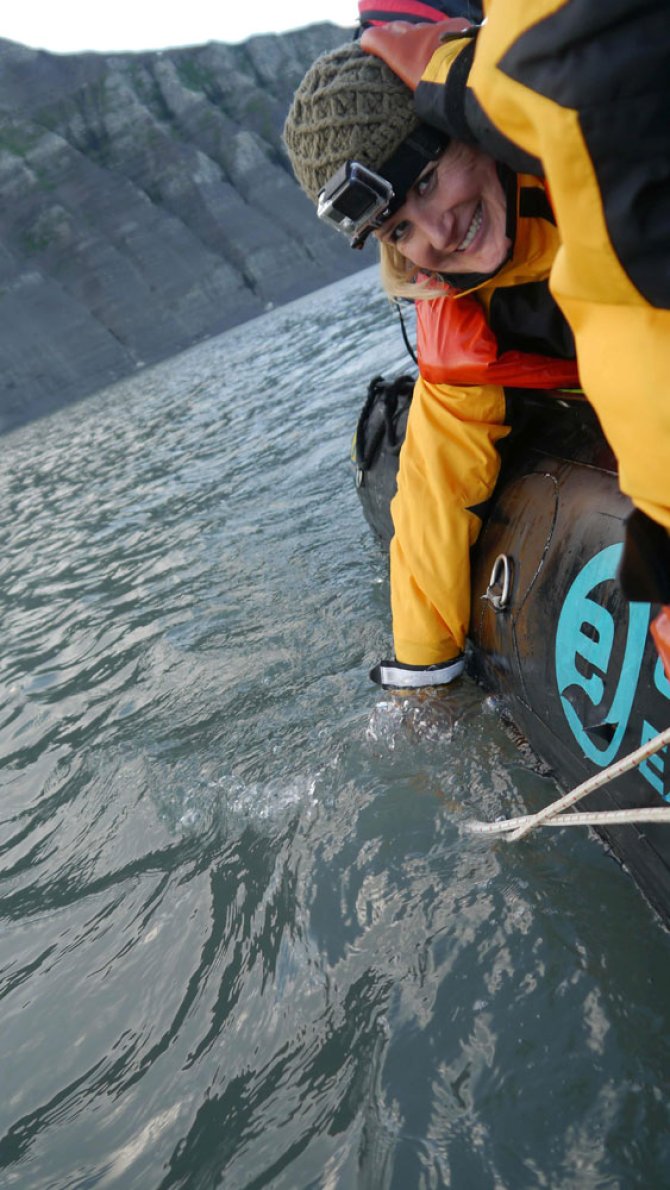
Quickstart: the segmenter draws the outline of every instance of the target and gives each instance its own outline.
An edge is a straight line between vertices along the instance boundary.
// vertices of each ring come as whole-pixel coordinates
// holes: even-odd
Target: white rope
[[[645,822],[659,823],[670,822],[670,806],[665,807],[650,807],[635,809],[624,809],[612,811],[565,813],[559,816],[544,820],[540,825],[544,827],[589,826]],[[495,822],[473,821],[467,822],[463,828],[467,833],[481,835],[500,835],[507,834],[528,823],[534,825],[534,815],[527,815]]]
[[[647,808],[618,811],[606,811],[591,815],[584,813],[556,818],[564,809],[575,804],[588,794],[634,768],[670,742],[670,727],[631,753],[606,768],[533,815],[528,815],[495,823],[473,822],[466,823],[464,829],[470,833],[505,834],[509,842],[519,840],[539,825],[573,825],[573,820],[584,825],[598,825],[615,822],[654,821],[670,821],[670,807]],[[645,815],[654,814],[651,818]],[[629,817],[621,818],[622,814]]]

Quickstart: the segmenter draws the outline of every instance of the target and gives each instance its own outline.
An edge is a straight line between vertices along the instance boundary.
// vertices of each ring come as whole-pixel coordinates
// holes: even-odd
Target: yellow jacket
[[[670,147],[670,27],[667,0],[617,0],[616,6],[577,0],[487,0],[487,19],[474,44],[468,36],[450,41],[433,53],[414,98],[421,117],[448,129],[450,113],[461,111],[468,129],[499,158],[518,168],[518,152],[536,159],[548,182],[562,242],[551,271],[551,290],[575,334],[581,380],[619,462],[621,488],[646,515],[670,530]]]
[[[594,405],[619,462],[621,487],[646,514],[670,529],[670,41],[670,23],[666,0],[640,5],[639,0],[623,0],[612,14],[608,5],[562,0],[538,0],[531,6],[524,0],[492,0],[476,51],[469,84],[489,117],[506,136],[541,160],[551,191],[562,243],[551,272],[551,289],[574,331],[583,389]]]

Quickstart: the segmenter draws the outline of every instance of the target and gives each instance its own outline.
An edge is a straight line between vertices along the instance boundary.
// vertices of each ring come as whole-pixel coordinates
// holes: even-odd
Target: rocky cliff
[[[249,317],[371,262],[320,225],[293,179],[281,141],[281,128],[294,89],[317,54],[346,40],[351,33],[323,23],[290,34],[256,37],[241,45],[212,44],[151,53],[53,55],[0,40],[0,429],[4,429],[93,391],[145,364],[155,362]]]

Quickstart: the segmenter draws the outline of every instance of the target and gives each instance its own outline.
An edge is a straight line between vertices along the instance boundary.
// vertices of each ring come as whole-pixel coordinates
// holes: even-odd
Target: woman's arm
[[[410,412],[405,442],[401,451],[397,494],[391,507],[395,531],[391,544],[391,595],[395,652],[398,662],[416,666],[428,666],[448,661],[463,651],[470,618],[470,550],[480,532],[481,520],[477,510],[490,498],[501,466],[496,444],[510,432],[505,422],[505,400],[502,388],[495,385],[463,387],[430,383],[418,378]]]

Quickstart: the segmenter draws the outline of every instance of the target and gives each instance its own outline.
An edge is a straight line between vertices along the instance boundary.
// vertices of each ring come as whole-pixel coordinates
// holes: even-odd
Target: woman
[[[380,60],[351,43],[317,59],[296,92],[283,134],[298,182],[317,205],[320,216],[344,231],[357,248],[372,234],[380,244],[383,280],[389,292],[417,299],[419,375],[400,459],[398,492],[392,504],[391,591],[395,658],[376,667],[371,676],[385,686],[407,688],[446,684],[461,673],[470,612],[469,553],[481,526],[480,512],[494,489],[500,466],[498,444],[509,434],[504,385],[553,388],[577,383],[573,340],[545,284],[559,241],[541,181],[500,166],[476,146],[456,141],[418,120],[411,90]]]
[[[515,164],[521,151],[531,155],[549,181],[563,243],[552,270],[552,291],[576,334],[582,381],[618,460],[620,485],[636,506],[627,521],[619,580],[627,599],[665,605],[650,629],[670,677],[670,424],[667,395],[670,379],[670,186],[670,74],[668,67],[670,32],[666,0],[617,0],[616,5],[592,5],[586,0],[541,0],[533,6],[488,0],[486,20],[475,45],[471,30],[444,39],[446,24],[412,24],[413,17],[389,24],[370,22],[360,44],[379,57],[415,92],[415,106],[422,118],[451,132],[465,124],[502,159]]]

